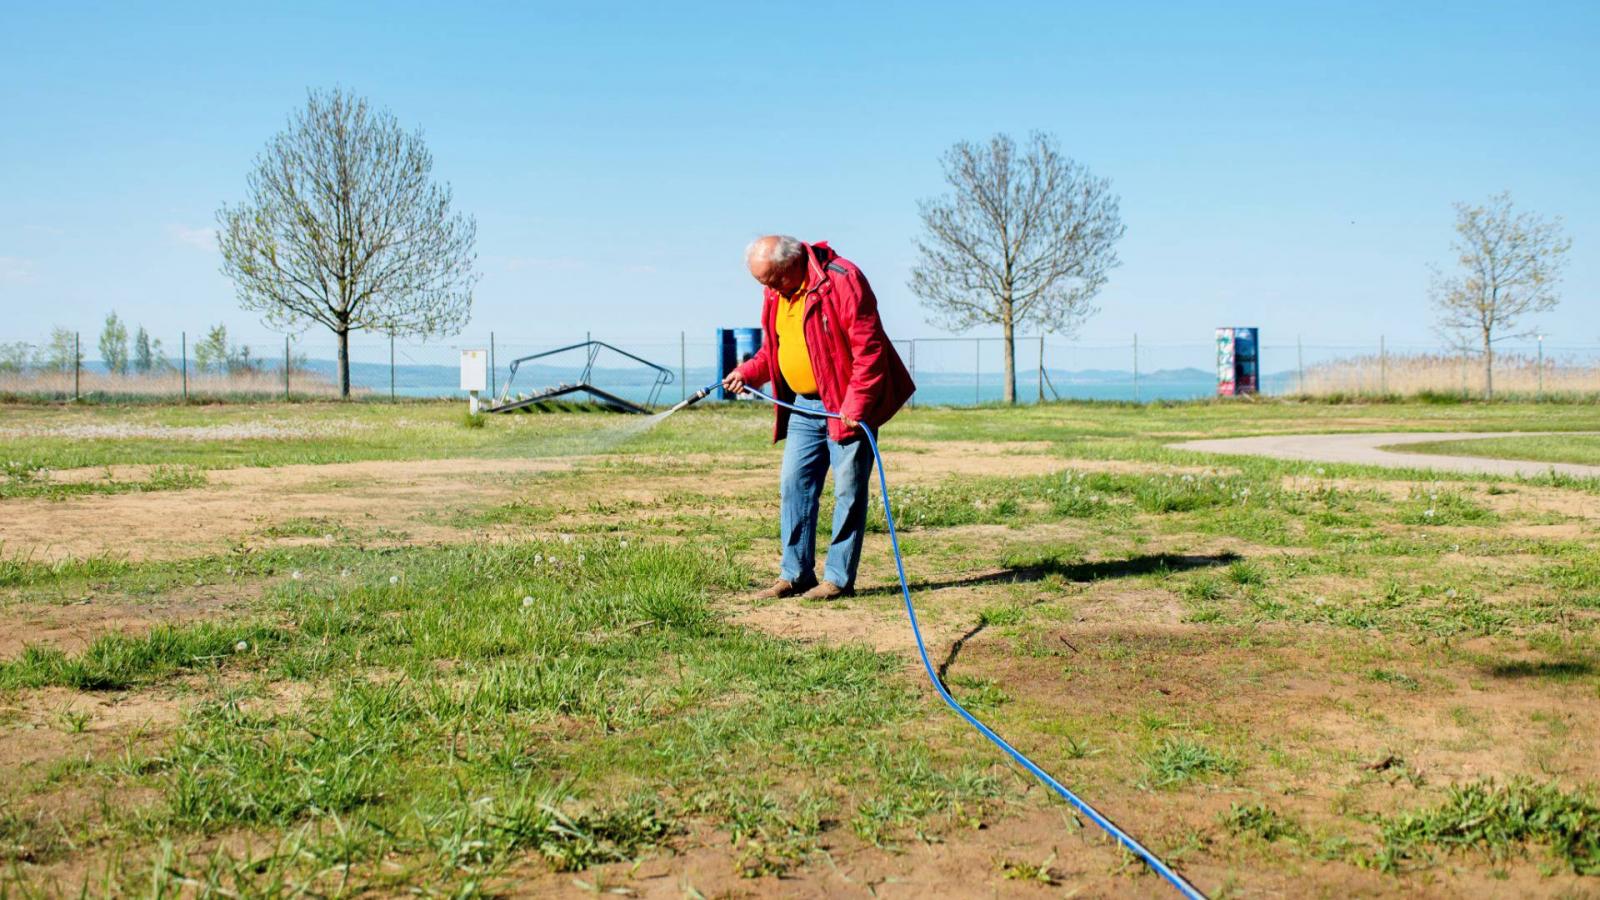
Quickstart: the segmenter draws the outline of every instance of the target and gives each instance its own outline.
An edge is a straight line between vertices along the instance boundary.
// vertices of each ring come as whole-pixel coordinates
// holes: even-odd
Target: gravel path
[[[1240,438],[1199,440],[1170,445],[1175,449],[1323,462],[1362,464],[1393,468],[1424,469],[1513,476],[1535,476],[1552,472],[1581,477],[1600,477],[1600,466],[1564,463],[1524,461],[1390,451],[1382,448],[1401,444],[1543,435],[1550,433],[1506,432],[1405,433],[1354,433],[1274,435]],[[1594,434],[1598,432],[1570,432],[1574,434]]]

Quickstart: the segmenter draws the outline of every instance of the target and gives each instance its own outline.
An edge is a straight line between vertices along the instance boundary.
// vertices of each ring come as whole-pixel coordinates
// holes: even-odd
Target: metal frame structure
[[[497,394],[493,403],[484,410],[490,413],[505,413],[529,408],[559,397],[579,392],[585,393],[601,404],[616,411],[643,414],[650,413],[649,407],[656,405],[662,388],[674,382],[675,376],[671,370],[602,341],[588,340],[563,347],[521,357],[510,362],[507,377]],[[590,382],[596,359],[602,351],[610,351],[653,370],[656,374],[648,398],[642,406],[594,385]],[[561,384],[538,392],[530,396],[509,397],[512,383],[521,364],[531,361],[570,352],[577,350],[586,350],[586,361],[575,382]]]

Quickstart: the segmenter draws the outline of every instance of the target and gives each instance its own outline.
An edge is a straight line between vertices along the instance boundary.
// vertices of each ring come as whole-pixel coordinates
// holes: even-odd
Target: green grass
[[[1304,827],[1292,817],[1278,811],[1263,803],[1245,805],[1235,804],[1218,816],[1218,820],[1229,833],[1236,835],[1246,835],[1267,843],[1280,841],[1301,842],[1307,838]]]
[[[52,498],[38,469],[155,462],[195,484],[209,468],[352,460],[597,454],[571,471],[514,482],[515,494],[443,505],[424,524],[464,530],[455,543],[368,547],[360,518],[311,514],[261,525],[256,537],[314,540],[170,561],[105,556],[61,562],[0,552],[0,612],[52,610],[87,601],[150,609],[217,591],[246,599],[225,615],[114,632],[71,652],[34,646],[0,660],[1,727],[22,727],[24,704],[67,689],[93,697],[51,713],[50,737],[83,746],[0,786],[0,890],[33,888],[19,867],[86,853],[107,893],[366,894],[508,892],[542,870],[575,874],[559,883],[605,893],[628,862],[702,843],[725,854],[734,874],[758,880],[822,869],[835,851],[898,853],[917,841],[957,843],[1001,817],[1055,806],[939,705],[902,654],[876,652],[849,632],[816,642],[787,641],[728,621],[736,597],[769,572],[775,498],[769,484],[722,491],[722,472],[776,471],[765,409],[698,408],[636,435],[618,417],[576,413],[463,420],[459,404],[292,404],[288,406],[7,408],[0,458],[19,460],[0,503]],[[1600,428],[1592,405],[1398,403],[1335,405],[1264,402],[907,411],[884,432],[896,510],[927,634],[978,632],[949,667],[950,690],[1052,772],[1121,809],[1153,803],[1205,828],[1140,835],[1183,856],[1274,855],[1260,870],[1293,871],[1279,856],[1378,866],[1403,879],[1456,851],[1486,852],[1502,866],[1525,846],[1545,846],[1572,871],[1592,871],[1593,791],[1512,778],[1567,770],[1588,726],[1573,710],[1600,696],[1600,548],[1589,532],[1550,534],[1551,514],[1492,496],[1532,485],[1594,493],[1596,485],[1567,479],[1514,481],[1257,459],[1222,459],[1166,449],[1186,437],[1313,430]],[[1302,723],[1338,720],[1350,733],[1417,742],[1416,759],[1539,734],[1501,781],[1453,791],[1399,765],[1369,771],[1346,740]],[[1036,441],[1016,450],[1084,461],[1069,473],[1011,476],[1000,451],[990,474],[898,479],[920,451],[946,440]],[[882,537],[872,538],[863,570],[875,589],[825,610],[800,604],[795,615],[902,621]],[[106,751],[101,705],[145,697],[180,698],[182,719]],[[1539,702],[1536,727],[1509,732],[1476,701],[1511,683]],[[997,880],[1064,881],[1045,848],[978,863]],[[1249,718],[1288,679],[1328,685],[1327,699],[1292,695],[1301,723]],[[32,813],[60,793],[121,799],[55,822]],[[65,425],[134,426],[131,437],[51,435]],[[1428,732],[1407,731],[1406,707],[1429,705]],[[261,437],[204,430],[268,423]],[[1397,813],[1391,782],[1420,793]]]
[[[1163,737],[1145,757],[1150,785],[1157,788],[1176,788],[1194,781],[1236,774],[1243,770],[1243,763],[1236,758],[1218,751],[1188,736]]]
[[[1586,434],[1552,434],[1545,435],[1491,438],[1402,444],[1387,448],[1399,452],[1485,457],[1499,459],[1578,464],[1600,466],[1600,435]]]
[[[716,549],[581,540],[424,549],[364,560],[321,549],[291,554],[301,578],[279,581],[263,599],[261,620],[159,627],[140,637],[107,636],[77,653],[31,649],[0,665],[0,691],[56,685],[94,691],[119,690],[200,674],[238,685],[199,702],[169,742],[148,764],[98,770],[113,786],[155,788],[161,800],[116,823],[126,833],[190,841],[240,828],[296,829],[308,823],[350,822],[385,837],[373,847],[404,848],[428,871],[416,879],[458,885],[465,876],[491,877],[520,854],[536,852],[558,870],[632,858],[701,818],[728,829],[747,875],[780,873],[806,857],[822,816],[847,820],[862,837],[886,846],[933,816],[975,815],[1000,789],[984,766],[897,737],[921,709],[893,658],[858,646],[803,646],[728,627],[708,604],[707,589],[743,586],[742,573]],[[738,802],[710,803],[706,792],[784,774],[795,784],[835,789],[812,797],[772,790],[770,815],[756,816]],[[289,703],[262,695],[263,685],[303,685],[311,693]],[[232,871],[233,889],[263,886],[246,868]],[[844,786],[868,788],[858,804],[837,799]],[[377,878],[379,857],[363,857],[364,877]]]
[[[1499,860],[1528,842],[1544,845],[1576,874],[1600,875],[1600,806],[1591,792],[1565,790],[1556,784],[1517,779],[1502,785],[1489,781],[1477,781],[1449,789],[1443,802],[1432,808],[1399,814],[1383,820],[1380,865],[1389,871],[1426,858],[1431,849],[1452,850],[1480,850]]]

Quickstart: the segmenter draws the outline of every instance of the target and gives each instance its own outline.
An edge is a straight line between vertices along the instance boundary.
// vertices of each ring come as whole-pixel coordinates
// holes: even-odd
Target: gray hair
[[[753,240],[746,248],[746,261],[758,260],[782,266],[788,266],[799,260],[804,252],[804,244],[796,238],[786,235],[767,235]]]

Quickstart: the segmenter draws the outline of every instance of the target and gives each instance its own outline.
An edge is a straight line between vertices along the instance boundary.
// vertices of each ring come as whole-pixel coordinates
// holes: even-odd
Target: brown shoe
[[[802,595],[805,599],[818,600],[833,600],[853,595],[853,590],[841,587],[829,581],[825,580]]]
[[[807,583],[798,583],[785,579],[780,578],[770,587],[754,595],[754,599],[766,600],[786,598],[804,593],[809,588]]]

